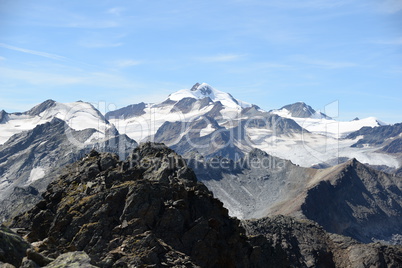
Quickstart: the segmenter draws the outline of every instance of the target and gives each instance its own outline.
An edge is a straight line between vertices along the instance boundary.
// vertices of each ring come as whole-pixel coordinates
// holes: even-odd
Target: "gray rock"
[[[364,146],[364,144],[379,146],[380,145],[387,145],[386,143],[390,139],[398,136],[402,131],[402,123],[391,125],[386,125],[374,127],[364,127],[357,131],[353,132],[346,136],[346,139],[355,139],[360,136],[364,137],[360,139],[355,143],[350,147],[355,147],[359,148]]]
[[[166,267],[357,267],[361,264],[377,267],[398,267],[402,262],[402,252],[400,247],[385,246],[380,244],[363,245],[350,238],[327,233],[322,227],[311,221],[282,216],[245,221],[241,225],[237,219],[231,218],[221,202],[213,197],[206,187],[197,180],[194,173],[180,156],[162,144],[147,143],[139,146],[130,156],[127,161],[114,163],[115,155],[108,153],[91,152],[87,157],[63,170],[57,179],[50,184],[43,196],[44,200],[29,211],[15,218],[12,225],[28,232],[27,239],[35,244],[39,255],[34,258],[32,252],[28,251],[28,256],[38,262],[55,258],[47,267],[56,267],[61,264],[66,265],[92,265],[104,267],[135,267],[139,266]],[[270,156],[259,150],[254,150],[248,156],[253,159],[263,159]],[[108,169],[94,168],[100,163],[113,163]],[[87,254],[73,253],[81,250]],[[71,252],[67,255],[61,255],[62,252]],[[254,167],[245,165],[251,171]]]
[[[312,107],[308,105],[303,102],[295,102],[297,103],[290,104],[282,107],[281,109],[286,109],[292,114],[290,115],[294,117],[305,118],[309,118],[317,114],[317,113]],[[319,115],[323,118],[331,119],[331,118],[322,113],[319,113]]]
[[[11,264],[7,263],[4,263],[0,261],[0,268],[15,268],[15,266]]]
[[[75,252],[71,252],[65,253],[56,258],[54,261],[43,267],[50,268],[57,268],[61,267],[70,268],[87,268],[98,267],[91,264],[91,259],[85,252],[79,251]]]
[[[400,267],[402,264],[402,246],[385,246],[378,243],[366,244],[362,244],[350,238],[344,236],[328,233],[320,226],[314,222],[309,220],[298,220],[292,217],[278,216],[274,217],[243,221],[242,224],[245,229],[247,234],[257,240],[262,236],[274,247],[282,247],[291,263],[290,267]]]
[[[53,107],[56,103],[54,100],[51,100],[49,99],[38,105],[37,105],[28,111],[24,113],[29,115],[34,116],[38,115],[45,111],[49,108]]]
[[[19,236],[6,227],[2,225],[0,227],[0,262],[11,264],[18,268],[22,261],[25,256],[26,250],[30,248],[30,245]],[[6,267],[8,266],[3,266]]]
[[[146,113],[144,110],[146,108],[146,104],[144,102],[140,102],[142,103],[130,105],[120,109],[106,113],[105,118],[108,120],[112,118],[129,118],[135,116],[140,116]]]
[[[0,221],[6,221],[21,212],[30,208],[41,199],[40,193],[44,191],[49,183],[55,178],[55,170],[79,159],[95,147],[99,150],[120,153],[123,158],[134,149],[137,144],[126,136],[115,133],[110,133],[110,138],[102,142],[84,144],[84,142],[94,134],[96,130],[92,129],[88,129],[81,131],[74,131],[62,120],[55,118],[52,121],[36,127],[32,130],[20,133],[13,136],[3,145],[0,146],[0,174],[2,181],[0,200]]]
[[[139,146],[126,162],[119,162],[105,170],[89,168],[99,163],[110,162],[115,156],[109,153],[99,153],[91,152],[87,157],[67,168],[60,174],[59,178],[51,183],[44,194],[44,201],[26,213],[15,218],[12,227],[26,228],[29,232],[26,238],[33,242],[47,240],[39,249],[39,253],[55,259],[64,251],[85,251],[96,265],[107,267],[122,265],[132,266],[151,265],[158,267],[168,266],[203,267],[250,267],[256,260],[250,258],[249,254],[252,250],[238,221],[229,217],[221,202],[214,198],[204,185],[198,182],[192,170],[187,167],[185,161],[173,151],[162,144],[145,143]],[[263,253],[259,260],[266,258]]]
[[[222,159],[200,160],[189,158],[188,162],[195,171],[199,180],[203,182],[225,205],[232,215],[244,219],[249,219],[281,214],[311,219],[317,222],[329,232],[346,235],[365,243],[379,240],[384,241],[395,242],[394,236],[402,233],[402,183],[400,178],[375,170],[360,163],[354,159],[334,167],[320,170],[301,167],[293,164],[289,161],[271,156],[260,150],[253,150],[244,158],[234,161],[229,160],[227,165]]]
[[[1,110],[0,113],[0,124],[7,122],[8,116],[7,112],[6,112],[3,110]]]
[[[174,105],[170,112],[179,112],[179,111],[185,114],[192,110],[194,103],[198,102],[197,101],[197,99],[193,98],[183,98]]]

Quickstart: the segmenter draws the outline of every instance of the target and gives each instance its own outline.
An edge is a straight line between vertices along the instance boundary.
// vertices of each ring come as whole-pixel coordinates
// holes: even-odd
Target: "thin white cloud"
[[[57,73],[45,71],[37,71],[13,69],[13,68],[0,67],[0,77],[1,81],[12,80],[45,87],[67,86],[72,85],[81,85],[101,87],[120,88],[130,88],[133,86],[133,82],[122,76],[116,74],[112,74],[104,72],[93,72],[67,73]]]
[[[402,45],[402,37],[400,38],[399,38],[392,40],[381,40],[375,41],[373,42],[377,44],[392,45]]]
[[[282,71],[285,70],[290,70],[296,68],[292,66],[284,63],[276,62],[258,62],[256,63],[251,63],[246,65],[242,64],[233,65],[229,68],[226,70],[230,73],[238,74],[253,73],[261,73],[274,72],[278,70]]]
[[[294,56],[293,59],[304,64],[326,69],[340,69],[347,68],[356,67],[359,65],[357,64],[352,62],[340,61],[333,61],[317,59],[314,59],[303,56]]]
[[[9,68],[0,68],[0,76],[3,80],[8,79],[13,79],[21,81],[34,85],[44,85],[48,86],[51,85],[53,86],[68,85],[80,83],[83,81],[83,77],[76,77],[67,75],[55,74],[46,72],[36,71],[31,71],[21,70]]]
[[[6,60],[6,58],[1,56],[0,57],[0,61],[2,61]]]
[[[386,13],[392,13],[390,14],[396,13],[402,11],[402,1],[400,0],[383,0],[378,3],[379,7],[380,10]]]
[[[98,42],[96,41],[92,42],[85,41],[78,43],[82,46],[88,48],[106,48],[119,47],[125,45],[121,42],[112,43],[104,42]]]
[[[54,54],[32,50],[18,47],[13,46],[2,43],[0,43],[0,47],[1,47],[12,50],[30,54],[48,58],[56,60],[66,60],[66,58],[65,57]]]
[[[297,0],[293,1],[280,1],[276,2],[280,5],[283,5],[283,7],[294,8],[306,8],[325,9],[329,9],[339,7],[345,5],[349,2],[350,4],[350,1],[340,0],[312,0],[302,1]]]
[[[140,61],[128,59],[124,59],[120,60],[117,60],[111,63],[115,66],[119,68],[125,68],[134,66],[142,64],[142,62]]]
[[[120,16],[121,14],[125,9],[126,8],[118,7],[113,7],[115,8],[111,8],[106,11],[106,13],[111,14],[116,16]]]
[[[120,25],[118,22],[114,21],[99,21],[86,19],[84,20],[78,21],[66,24],[65,27],[74,28],[80,28],[97,29],[114,28],[120,26]]]
[[[218,54],[220,55],[210,56],[201,57],[195,58],[198,60],[202,62],[210,63],[225,62],[231,62],[239,60],[245,57],[247,55],[241,54]]]
[[[260,0],[237,0],[237,2],[248,4],[254,4],[273,7],[277,8],[294,9],[329,9],[338,7],[346,5],[351,3],[353,1],[347,0],[306,0],[302,1],[298,0],[289,0],[285,1],[281,0],[266,1]]]
[[[399,67],[394,67],[389,70],[388,73],[394,74],[398,74],[398,75],[402,74],[402,67],[401,67],[397,66]]]

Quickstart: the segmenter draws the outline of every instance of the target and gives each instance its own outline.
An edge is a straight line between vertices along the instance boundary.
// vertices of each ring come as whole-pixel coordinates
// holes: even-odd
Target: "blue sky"
[[[297,101],[304,101],[318,110],[335,101],[339,101],[339,120],[349,120],[358,117],[375,116],[388,123],[402,122],[402,0],[304,0],[170,1],[103,1],[55,1],[46,0],[34,1],[0,0],[0,108],[10,112],[26,110],[48,98],[63,102],[81,100],[93,103],[105,102],[107,107],[120,107],[139,102],[156,102],[165,99],[168,94],[183,88],[190,88],[195,82],[205,82],[220,90],[228,92],[238,99],[259,105],[267,111]]]

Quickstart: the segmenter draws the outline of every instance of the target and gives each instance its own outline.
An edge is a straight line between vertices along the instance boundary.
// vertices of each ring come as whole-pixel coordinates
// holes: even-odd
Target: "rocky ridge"
[[[156,267],[176,266],[191,267],[250,267],[254,261],[250,258],[254,250],[248,241],[238,220],[228,217],[227,211],[219,200],[213,198],[212,193],[201,183],[197,182],[195,175],[186,165],[185,161],[170,149],[160,144],[147,143],[136,149],[126,162],[119,161],[116,155],[109,153],[100,154],[94,151],[85,158],[64,170],[59,179],[51,183],[43,196],[44,200],[39,203],[30,211],[14,219],[12,226],[28,230],[27,238],[31,243],[35,242],[40,253],[50,258],[55,258],[64,253],[71,251],[85,251],[90,257],[93,264],[104,267],[110,267],[118,265],[156,265]],[[278,254],[273,254],[274,249],[268,248],[264,256],[279,256],[278,265],[283,261]]]
[[[33,129],[13,135],[4,145],[0,145],[0,175],[1,179],[0,190],[0,221],[4,221],[33,206],[41,198],[39,193],[43,192],[56,174],[59,168],[75,161],[81,158],[93,148],[100,150],[113,152],[121,154],[121,157],[126,157],[137,145],[137,143],[124,135],[120,135],[117,131],[108,134],[106,139],[101,140],[94,142],[85,142],[97,131],[94,129],[87,129],[79,131],[73,130],[63,121],[54,117],[51,121],[37,126]],[[40,107],[35,110],[31,110],[32,113],[41,111]]]
[[[256,220],[250,220],[242,221],[242,226],[246,229],[246,233],[250,236],[254,243],[258,243],[257,240],[262,241],[262,237],[266,239],[271,246],[278,248],[282,248],[286,253],[287,258],[293,267],[400,267],[402,264],[402,247],[394,246],[385,246],[379,243],[362,244],[348,237],[343,236],[326,232],[323,228],[313,221],[307,220],[299,220],[281,215],[268,218],[263,218]]]
[[[361,260],[359,252],[373,255],[365,260],[365,264],[377,267],[397,267],[402,264],[402,248],[375,244],[362,245],[352,239],[327,233],[315,223],[282,216],[241,222],[228,216],[228,212],[223,206],[202,183],[198,182],[194,173],[180,156],[162,144],[145,143],[139,146],[126,161],[120,161],[116,154],[92,152],[83,159],[64,169],[56,180],[49,185],[40,202],[31,210],[15,218],[11,226],[24,233],[31,245],[23,259],[18,254],[17,262],[23,267],[32,267],[37,264],[48,267],[60,267],[59,265],[75,264],[83,267],[285,267],[357,267]]]
[[[285,215],[314,220],[330,232],[349,236],[361,242],[366,243],[382,240],[394,244],[401,244],[399,236],[402,232],[402,181],[399,177],[372,169],[354,159],[333,167],[319,170],[301,167],[289,161],[272,156],[258,149],[254,149],[244,158],[234,161],[216,158],[207,160],[194,154],[188,161],[190,165],[195,171],[198,179],[204,183],[225,205],[229,209],[230,215],[243,219],[260,218],[275,215]]]

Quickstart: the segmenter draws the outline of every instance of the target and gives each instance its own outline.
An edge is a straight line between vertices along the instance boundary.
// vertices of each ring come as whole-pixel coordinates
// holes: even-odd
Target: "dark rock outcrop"
[[[402,138],[399,138],[394,140],[387,145],[382,148],[382,151],[388,153],[396,154],[397,153],[402,153]]]
[[[398,124],[373,127],[362,127],[360,130],[353,132],[346,136],[346,139],[354,139],[360,136],[364,137],[360,139],[354,144],[350,147],[354,147],[361,148],[366,144],[373,145],[377,146],[383,144],[386,140],[390,138],[397,137],[402,131],[402,123],[398,123]]]
[[[57,267],[69,265],[84,267],[182,267],[357,267],[362,263],[366,267],[399,267],[402,263],[402,252],[400,247],[377,244],[364,245],[346,237],[326,233],[323,228],[308,220],[300,221],[290,217],[280,216],[240,222],[230,217],[220,201],[214,198],[204,185],[198,182],[194,173],[180,156],[162,144],[145,143],[141,145],[122,163],[115,154],[92,151],[83,159],[64,169],[58,178],[49,185],[42,201],[29,211],[15,218],[11,226],[25,233],[33,248],[28,248],[22,267]],[[267,155],[256,149],[249,156],[260,158]]]
[[[6,113],[4,110],[1,110],[0,113],[0,124],[5,123],[7,121],[8,117],[7,111]]]
[[[14,233],[5,226],[1,225],[0,228],[0,262],[11,264],[17,267],[19,267],[22,261],[25,256],[27,250],[31,245],[24,240],[18,235]]]
[[[92,266],[90,257],[84,252],[77,251],[75,252],[71,252],[65,253],[56,258],[56,259],[44,267],[49,268],[72,267],[88,268],[97,267],[93,265]]]
[[[378,171],[364,165],[353,159],[339,166],[338,170],[333,170],[331,176],[319,182],[308,190],[304,201],[301,207],[303,214],[308,218],[315,221],[325,228],[327,231],[339,234],[346,235],[365,243],[371,242],[374,240],[387,240],[391,241],[393,236],[402,233],[402,183],[401,178]]]
[[[178,112],[187,113],[191,111],[194,104],[195,103],[197,102],[197,99],[188,97],[189,98],[184,98],[177,102],[173,107],[170,112],[173,113]]]
[[[271,256],[276,256],[268,267],[278,267],[286,261],[280,251],[266,245],[258,259],[250,257],[256,252],[244,234],[244,230],[239,225],[239,221],[228,217],[227,211],[219,200],[215,199],[205,186],[197,181],[194,172],[187,167],[185,161],[173,151],[161,144],[146,143],[137,148],[126,162],[120,162],[115,154],[91,152],[87,157],[65,169],[58,179],[51,183],[43,195],[44,199],[28,212],[14,219],[12,226],[27,229],[29,241],[37,243],[40,253],[48,257],[55,258],[63,253],[71,251],[85,251],[96,265],[107,267],[123,265],[136,266],[151,264],[157,267],[169,266],[234,267],[255,267],[256,263],[269,263]]]
[[[136,116],[140,116],[146,113],[144,110],[146,108],[146,104],[144,102],[140,102],[142,103],[130,105],[117,110],[106,113],[105,118],[108,120],[112,118],[114,119],[125,118],[123,119],[128,118]]]
[[[344,236],[328,233],[324,229],[314,222],[309,220],[298,220],[291,217],[279,216],[274,217],[243,221],[242,225],[246,230],[247,234],[251,237],[252,243],[255,244],[261,241],[261,237],[266,238],[269,244],[276,248],[281,248],[285,251],[290,263],[292,267],[401,267],[402,263],[402,247],[394,246],[385,246],[378,243],[366,244],[362,244],[350,238]]]
[[[34,129],[13,135],[4,145],[0,145],[0,177],[3,179],[0,187],[0,221],[6,220],[33,206],[41,197],[28,186],[33,187],[42,193],[53,178],[54,173],[61,167],[80,159],[93,148],[96,148],[103,151],[109,151],[121,154],[125,158],[138,144],[126,136],[115,133],[106,134],[106,139],[96,142],[85,142],[97,132],[95,129],[87,129],[80,131],[76,131],[72,129],[62,120],[55,118],[49,122],[36,126]]]
[[[282,107],[281,109],[285,109],[289,111],[293,117],[306,118],[312,117],[313,116],[317,114],[317,113],[312,107],[308,105],[303,102],[295,102],[297,103],[290,104]],[[319,114],[319,115],[324,118],[328,118],[329,120],[329,117],[322,113]]]
[[[387,241],[392,244],[398,244],[400,240],[398,236],[402,233],[402,181],[400,177],[375,170],[361,163],[354,159],[333,167],[325,169],[316,169],[306,168],[295,165],[289,161],[272,156],[258,149],[254,149],[247,156],[236,161],[213,159],[209,160],[201,159],[189,159],[189,163],[195,171],[199,180],[203,182],[225,205],[229,210],[231,215],[244,219],[258,218],[280,214],[313,220],[320,224],[327,231],[351,237],[361,242],[366,243],[377,241]]]
[[[49,99],[38,105],[37,105],[25,113],[26,114],[33,116],[37,116],[48,109],[56,105],[56,102],[53,100],[51,100]]]

